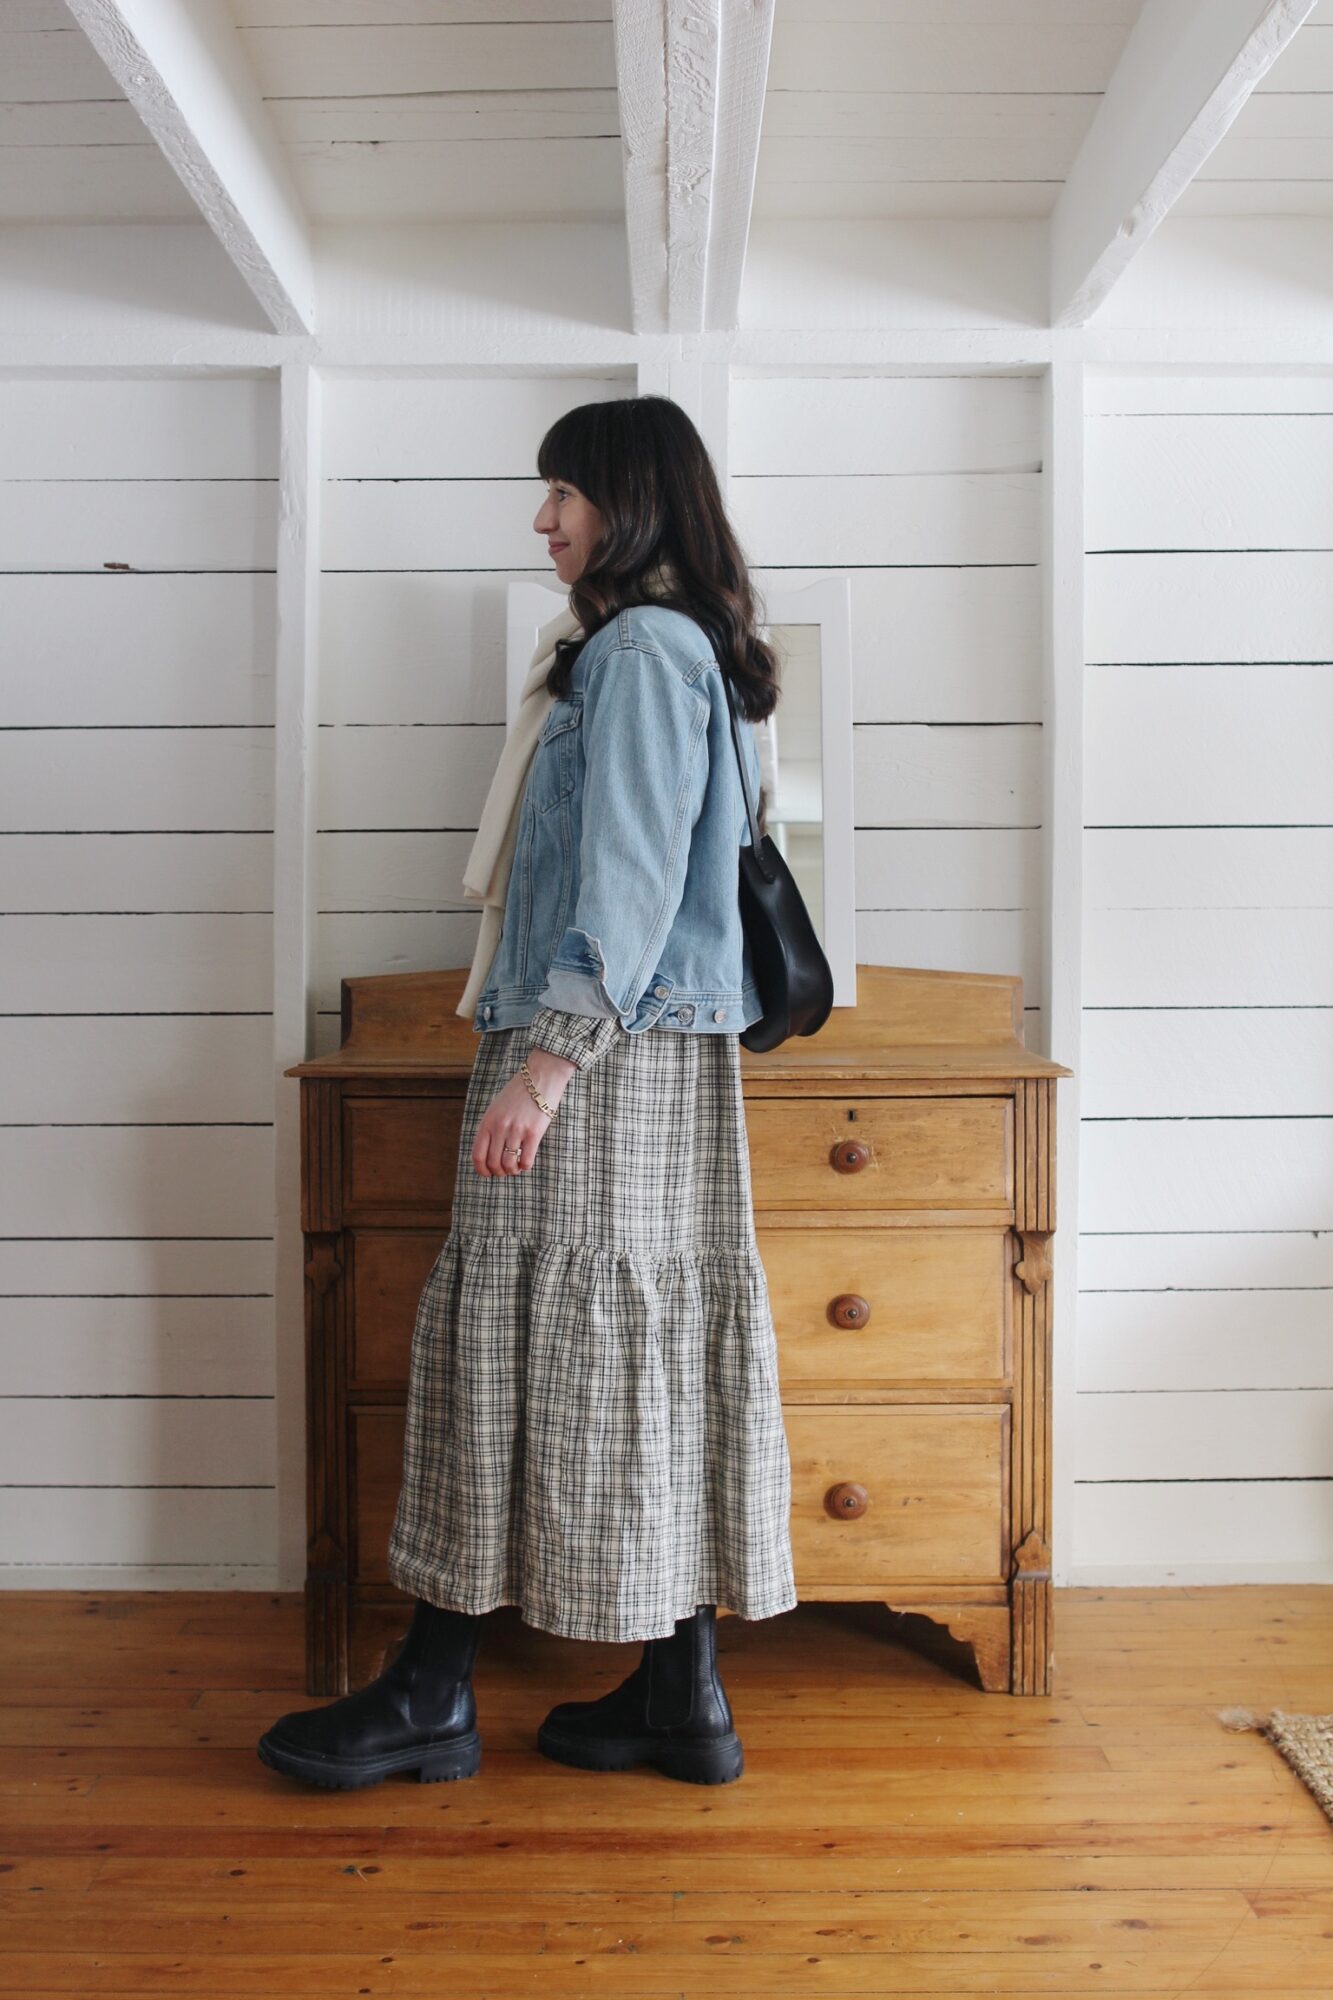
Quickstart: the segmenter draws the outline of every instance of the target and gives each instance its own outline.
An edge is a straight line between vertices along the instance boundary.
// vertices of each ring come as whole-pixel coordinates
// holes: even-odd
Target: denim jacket
[[[531,1023],[531,1042],[586,1068],[622,1034],[657,1027],[687,1033],[738,1033],[763,1013],[740,915],[738,852],[750,837],[721,669],[701,625],[673,607],[648,603],[624,608],[587,640],[574,663],[569,696],[552,704],[530,765],[522,800],[500,939],[474,1012],[473,1027],[482,1032]],[[740,715],[740,731],[755,797],[761,777],[752,723]]]

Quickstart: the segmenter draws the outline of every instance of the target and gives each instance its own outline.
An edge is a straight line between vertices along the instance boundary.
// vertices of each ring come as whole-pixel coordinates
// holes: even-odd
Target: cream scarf
[[[483,807],[478,829],[463,874],[463,901],[482,904],[481,919],[470,972],[455,1013],[471,1019],[498,946],[517,835],[520,806],[531,760],[553,699],[545,684],[559,639],[577,635],[583,628],[570,605],[541,627],[532,659],[521,689],[518,709],[510,726]],[[673,589],[676,572],[665,562],[646,575],[643,586],[650,596]]]

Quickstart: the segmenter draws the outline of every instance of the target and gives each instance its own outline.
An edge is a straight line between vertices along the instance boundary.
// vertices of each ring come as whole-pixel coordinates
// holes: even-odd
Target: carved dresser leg
[[[1034,1529],[1026,1536],[1015,1553],[1015,1565],[1011,1583],[1011,1610],[1012,1662],[1010,1692],[1017,1694],[1046,1694],[1050,1693],[1053,1644],[1053,1598],[1051,1585],[1049,1548]]]

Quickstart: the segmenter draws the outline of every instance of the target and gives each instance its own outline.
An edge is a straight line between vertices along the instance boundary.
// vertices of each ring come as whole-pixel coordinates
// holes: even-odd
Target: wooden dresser
[[[836,1010],[818,1036],[742,1059],[757,1236],[772,1296],[793,1481],[792,1540],[800,1599],[873,1600],[935,1622],[972,1647],[983,1687],[1016,1693],[1049,1693],[1052,1637],[1050,1567],[1051,1251],[1054,1222],[1055,1079],[1071,1071],[1025,1049],[1019,977],[859,965],[857,1006]],[[400,1481],[407,1366],[417,1301],[449,1227],[463,1104],[477,1037],[454,1010],[467,969],[344,980],[340,1050],[284,1071],[302,1081],[302,1221],[305,1232],[308,1486],[307,1691],[315,1695],[347,1691],[350,1619],[362,1608],[410,1602],[387,1578],[386,1551]]]

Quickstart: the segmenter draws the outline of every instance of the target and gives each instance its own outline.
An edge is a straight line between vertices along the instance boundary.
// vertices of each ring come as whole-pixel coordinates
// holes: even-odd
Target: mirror
[[[781,697],[773,716],[754,726],[767,800],[767,829],[796,880],[833,973],[835,1005],[856,1005],[854,801],[849,576],[833,576],[801,587],[760,586],[767,621],[760,630],[778,652]]]
[[[754,726],[766,799],[765,826],[796,880],[821,942],[825,939],[824,882],[824,794],[822,738],[820,632],[817,626],[788,624],[760,627],[761,634],[778,653],[782,696],[775,714]]]
[[[757,585],[766,621],[759,629],[777,651],[782,694],[774,714],[754,728],[766,798],[766,828],[795,878],[833,972],[835,1006],[856,1005],[855,878],[852,704],[850,640],[850,577],[838,574],[799,587]],[[512,720],[540,628],[568,603],[566,593],[527,580],[507,586],[507,722]]]

